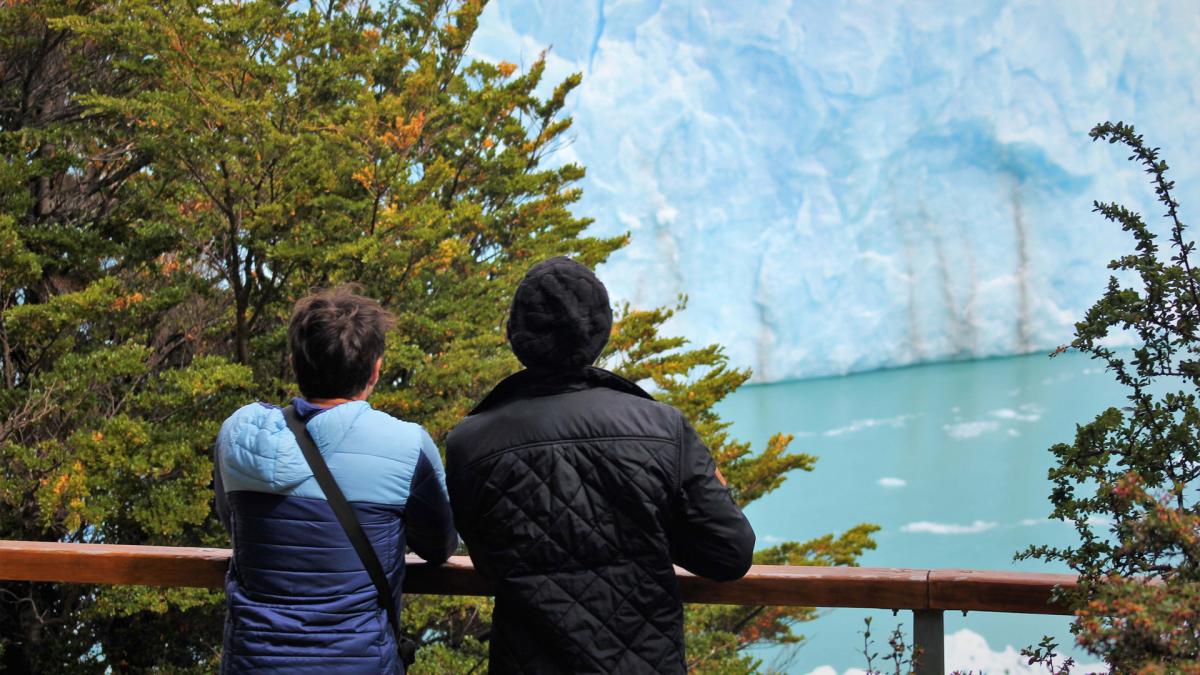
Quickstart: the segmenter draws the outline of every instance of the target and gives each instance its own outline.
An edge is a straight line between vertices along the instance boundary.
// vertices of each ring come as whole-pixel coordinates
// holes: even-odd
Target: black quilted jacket
[[[678,410],[655,401],[634,384],[606,371],[590,367],[550,376],[526,370],[505,380],[451,433],[447,442],[447,479],[456,525],[478,570],[496,584],[496,599],[490,648],[490,673],[685,673],[682,607],[672,562],[703,576],[721,580],[739,579],[750,568],[754,532],[716,475],[712,456]]]

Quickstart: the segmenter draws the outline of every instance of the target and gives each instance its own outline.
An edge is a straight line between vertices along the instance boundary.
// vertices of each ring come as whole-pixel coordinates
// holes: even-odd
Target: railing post
[[[913,647],[915,655],[914,666],[915,675],[945,675],[944,634],[943,610],[924,609],[913,610],[914,618]]]

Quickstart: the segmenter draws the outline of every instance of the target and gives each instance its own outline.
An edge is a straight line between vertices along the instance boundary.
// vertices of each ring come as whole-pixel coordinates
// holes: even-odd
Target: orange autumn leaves
[[[396,116],[384,129],[378,138],[378,143],[391,151],[400,154],[404,154],[408,152],[417,144],[425,127],[426,121],[426,115],[424,111],[420,111],[407,120]],[[375,164],[378,160],[372,157],[372,162],[364,166],[352,174],[352,179],[369,192],[376,193],[381,189],[377,176]]]
[[[39,503],[43,519],[48,522],[60,518],[67,528],[74,530],[81,526],[83,519],[84,500],[87,495],[87,486],[85,470],[81,461],[75,460],[72,464],[61,469],[58,473],[45,476],[39,480]]]
[[[397,117],[392,124],[390,129],[385,131],[381,137],[382,141],[390,146],[397,152],[407,152],[419,139],[425,125],[426,117],[424,112],[420,111],[406,122]]]

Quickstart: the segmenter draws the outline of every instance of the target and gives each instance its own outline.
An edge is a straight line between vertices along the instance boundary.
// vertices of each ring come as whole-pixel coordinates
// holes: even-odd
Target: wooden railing
[[[685,603],[871,608],[914,611],[914,645],[922,654],[916,673],[944,673],[943,611],[952,610],[1039,614],[1070,614],[1069,610],[1050,601],[1053,588],[1074,586],[1075,576],[953,569],[928,569],[772,566],[755,564],[744,578],[731,582],[712,582],[676,568]],[[223,549],[0,541],[0,580],[221,588],[232,551]],[[480,596],[492,594],[489,582],[475,572],[468,557],[453,557],[442,566],[430,566],[410,555],[403,589],[406,593]]]

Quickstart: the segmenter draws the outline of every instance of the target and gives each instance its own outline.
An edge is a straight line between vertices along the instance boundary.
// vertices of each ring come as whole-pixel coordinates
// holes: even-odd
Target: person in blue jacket
[[[278,406],[255,402],[236,411],[222,425],[216,444],[215,486],[217,511],[232,538],[233,555],[226,582],[227,604],[222,661],[222,673],[402,673],[405,669],[374,585],[330,507]],[[401,607],[406,546],[431,564],[445,562],[457,545],[440,457],[433,440],[422,427],[373,409],[367,400],[379,378],[387,331],[394,319],[377,303],[344,286],[305,297],[296,304],[287,332],[292,364],[302,396],[292,402],[367,534],[389,578],[397,614]]]

